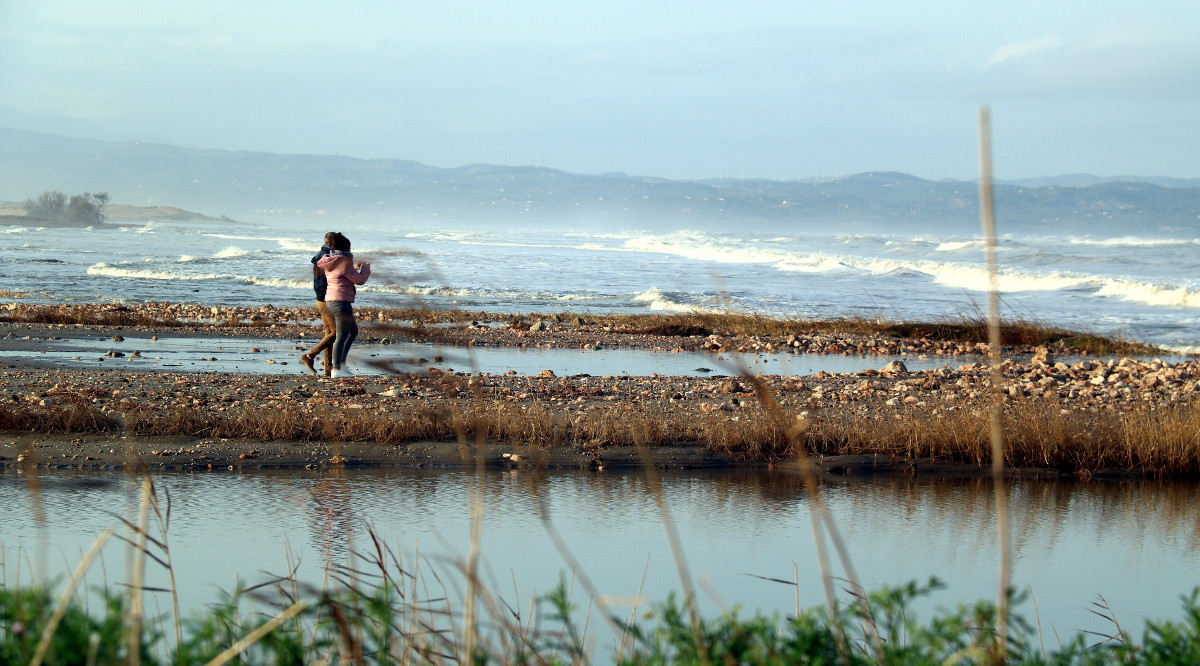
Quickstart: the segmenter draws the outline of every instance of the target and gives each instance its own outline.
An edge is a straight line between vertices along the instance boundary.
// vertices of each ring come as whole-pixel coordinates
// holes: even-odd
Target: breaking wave
[[[255,285],[290,288],[311,288],[311,279],[269,278],[226,273],[181,272],[164,269],[139,268],[134,266],[116,265],[100,262],[85,269],[87,275],[120,278],[171,281],[206,281],[223,280]]]
[[[1111,247],[1119,247],[1123,246],[1144,247],[1200,245],[1200,239],[1185,240],[1181,239],[1156,239],[1133,237],[1129,236],[1103,239],[1069,238],[1068,243],[1076,245]]]
[[[957,241],[943,242],[937,245],[934,251],[943,252],[953,252],[968,249],[982,249],[986,243],[980,240],[971,240],[969,241]]]
[[[646,303],[650,310],[656,311],[678,313],[706,313],[717,312],[717,309],[695,304],[681,302],[676,296],[664,292],[653,286],[645,291],[635,294],[633,298],[634,302]]]
[[[279,238],[275,240],[283,251],[305,252],[315,254],[320,248],[320,242],[315,242],[291,238]]]
[[[293,237],[263,236],[256,236],[229,234],[215,233],[202,233],[201,236],[229,240],[240,240],[266,242],[287,243],[303,244],[303,246],[308,247],[314,243],[302,241]]]
[[[819,249],[809,252],[789,248],[765,246],[742,238],[729,242],[700,233],[681,232],[668,235],[643,235],[627,240],[624,246],[635,251],[661,253],[701,261],[721,263],[767,264],[780,271],[815,273],[828,273],[849,270],[861,276],[894,279],[919,279],[923,277],[940,286],[982,293],[989,288],[988,272],[982,263],[937,261],[912,258],[867,257],[830,252]],[[1188,286],[1153,283],[1141,280],[1081,271],[1022,269],[1000,269],[998,276],[998,289],[1005,293],[1080,291],[1154,306],[1193,308],[1200,307],[1200,293]],[[953,241],[937,246],[937,251],[952,251],[976,245],[982,241]],[[686,304],[662,302],[662,309],[686,308]],[[1049,263],[1048,259],[1039,254],[1042,263]],[[1113,239],[1127,242],[1131,239]]]
[[[215,258],[234,258],[247,255],[249,252],[237,246],[230,246],[214,254]]]
[[[229,279],[230,275],[207,273],[184,273],[167,270],[157,270],[119,266],[115,266],[102,262],[88,267],[86,271],[86,275],[97,276],[127,278],[159,280],[210,280]]]
[[[249,276],[230,276],[231,278],[243,283],[261,286],[284,288],[301,288],[312,289],[312,280],[280,278],[265,278]]]
[[[998,291],[1009,293],[1055,291],[1072,289],[1096,283],[1097,279],[1093,276],[1083,276],[1057,272],[1038,273],[1013,270],[999,270],[997,277]],[[989,287],[989,275],[984,267],[958,263],[925,262],[916,264],[913,268],[929,274],[935,283],[945,286],[974,291],[986,291]]]
[[[1108,278],[1102,281],[1102,285],[1096,293],[1100,296],[1107,296],[1119,298],[1124,301],[1140,303],[1153,306],[1177,308],[1200,308],[1200,291],[1182,286],[1155,284],[1146,282]]]

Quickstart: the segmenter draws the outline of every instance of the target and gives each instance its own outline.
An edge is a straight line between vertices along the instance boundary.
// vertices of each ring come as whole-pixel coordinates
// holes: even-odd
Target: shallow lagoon
[[[754,374],[781,375],[812,375],[818,372],[845,373],[882,368],[895,359],[901,361],[913,372],[987,360],[977,356],[845,355],[786,353],[740,353],[674,352],[627,348],[575,349],[496,347],[451,347],[429,343],[374,344],[357,342],[350,355],[350,365],[360,374],[381,374],[389,370],[416,371],[432,368],[447,371],[532,375],[548,369],[558,375],[631,376],[696,376],[737,375],[741,367]],[[246,337],[165,337],[158,339],[130,335],[118,343],[99,333],[36,341],[40,349],[32,352],[41,360],[67,367],[101,367],[111,369],[264,373],[304,372],[298,356],[314,344],[313,340]],[[1057,359],[1071,364],[1083,357],[1064,356]],[[105,356],[111,351],[121,352],[122,357]]]
[[[298,563],[298,577],[318,585],[327,556],[343,562],[369,544],[368,525],[386,543],[408,558],[419,558],[421,571],[444,575],[451,567],[447,559],[467,553],[470,530],[468,498],[478,479],[484,500],[482,551],[490,587],[518,608],[570,571],[538,517],[541,501],[577,562],[603,595],[660,601],[680,584],[658,509],[642,473],[520,470],[476,473],[464,470],[371,469],[282,472],[155,474],[155,483],[172,508],[169,541],[184,608],[198,608],[242,582],[260,583]],[[1042,627],[1047,642],[1079,630],[1111,631],[1088,607],[1103,597],[1126,629],[1138,633],[1143,618],[1180,619],[1179,597],[1200,583],[1200,488],[1197,484],[1021,481],[1009,485],[1013,551],[1013,584],[1034,595],[1017,610]],[[759,576],[799,581],[799,602],[806,607],[823,603],[806,493],[796,476],[749,471],[673,471],[662,473],[665,500],[707,613],[733,604],[766,611],[793,612],[797,589]],[[997,556],[992,489],[989,480],[927,480],[865,478],[825,484],[822,491],[866,588],[938,576],[950,586],[917,607],[926,619],[935,608],[994,598]],[[0,474],[5,582],[9,584],[68,573],[99,531],[136,512],[136,482],[124,473],[40,473],[37,492],[31,492],[30,477],[10,469]],[[94,585],[125,580],[125,546],[113,541],[87,582]],[[149,584],[167,585],[161,570]],[[160,594],[159,608],[169,609],[169,599]]]

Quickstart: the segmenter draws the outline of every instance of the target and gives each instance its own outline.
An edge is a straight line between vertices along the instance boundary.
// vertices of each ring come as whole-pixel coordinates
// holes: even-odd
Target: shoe
[[[352,378],[356,374],[347,368],[334,368],[331,377],[335,379],[348,378]]]
[[[300,359],[310,373],[316,374],[316,370],[314,366],[314,358],[306,354],[301,354]]]

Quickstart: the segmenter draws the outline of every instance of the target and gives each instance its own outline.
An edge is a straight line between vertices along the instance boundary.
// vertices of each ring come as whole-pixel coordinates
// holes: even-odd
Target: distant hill
[[[932,181],[893,172],[864,173],[829,180],[782,181],[729,179],[681,181],[621,174],[581,175],[548,168],[474,165],[443,169],[412,161],[191,149],[153,143],[95,141],[0,128],[0,199],[22,200],[46,190],[108,192],[114,201],[139,206],[167,205],[240,219],[263,221],[312,216],[333,219],[361,219],[435,225],[472,224],[547,225],[614,228],[683,227],[707,229],[752,225],[770,233],[834,226],[849,233],[880,232],[904,228],[948,234],[978,233],[977,184],[964,181]],[[1000,231],[1063,233],[1187,235],[1200,238],[1200,184],[1172,179],[1111,179],[1078,175],[1001,183],[995,189]]]
[[[1185,179],[1164,177],[1119,176],[1113,177],[1104,177],[1091,174],[1068,174],[1058,176],[1008,180],[999,181],[999,183],[1024,187],[1085,187],[1100,184],[1127,182],[1143,182],[1170,188],[1191,188],[1200,187],[1200,179]]]

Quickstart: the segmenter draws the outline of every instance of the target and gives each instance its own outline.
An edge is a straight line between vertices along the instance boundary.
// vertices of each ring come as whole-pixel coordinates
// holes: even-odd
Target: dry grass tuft
[[[8,321],[30,323],[123,326],[180,326],[184,324],[177,320],[144,314],[135,308],[117,305],[75,304],[53,305],[23,305],[16,308],[10,308],[4,318]]]
[[[1007,467],[1048,469],[1075,474],[1114,472],[1191,477],[1200,475],[1200,406],[1192,405],[1165,409],[1125,412],[1064,411],[1055,400],[1021,399],[1007,404],[1004,414],[1005,463]],[[986,408],[982,407],[924,415],[896,411],[903,418],[863,419],[848,411],[825,413],[806,437],[806,445],[811,453],[827,455],[890,455],[906,459],[989,465],[991,456]]]
[[[81,403],[73,403],[64,405],[42,406],[10,406],[0,407],[0,430],[31,432],[50,434],[88,433],[101,433],[119,430],[122,424],[119,420],[89,405]]]
[[[710,449],[743,459],[771,461],[794,455],[788,434],[779,424],[779,420],[766,410],[761,408],[756,408],[743,415],[732,419],[725,415],[708,414],[701,424],[706,444]]]
[[[143,436],[174,436],[178,435],[200,437],[214,436],[221,422],[205,411],[193,408],[175,408],[154,411],[143,409],[122,412],[125,433]]]

